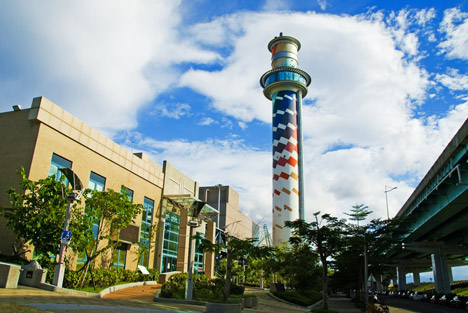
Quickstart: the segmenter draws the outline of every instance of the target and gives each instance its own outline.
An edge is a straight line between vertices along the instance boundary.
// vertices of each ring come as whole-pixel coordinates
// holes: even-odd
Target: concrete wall
[[[15,173],[19,166],[23,166],[29,170],[29,179],[36,180],[47,177],[53,152],[73,162],[72,168],[81,180],[84,187],[88,186],[91,171],[106,178],[106,188],[119,192],[122,185],[134,191],[133,203],[143,203],[144,197],[154,200],[155,207],[153,221],[158,221],[158,209],[161,201],[164,175],[161,171],[162,167],[156,168],[149,162],[147,157],[141,153],[138,157],[43,97],[33,99],[32,109],[16,112],[0,113],[0,130],[3,135],[0,139],[0,146],[2,150],[2,155],[9,154],[4,158],[0,158],[0,167],[2,171],[2,178],[0,187],[4,190],[18,182],[19,178]],[[136,270],[138,255],[138,243],[131,243],[127,252],[126,268]],[[4,236],[0,242],[2,251],[11,252],[7,249],[12,239],[10,235],[6,241]],[[5,192],[0,192],[0,200],[2,205],[6,205]],[[141,213],[133,223],[140,228],[141,222]],[[153,259],[150,255],[150,269],[153,265]]]
[[[185,195],[185,194],[193,196],[196,198],[198,197],[198,183],[171,165],[168,161],[163,161],[164,183],[164,195]]]
[[[239,210],[239,194],[234,189],[229,186],[221,186],[220,203],[220,217],[219,228],[228,232],[232,235],[242,239],[252,238],[254,234],[254,229],[255,223],[247,216],[240,211]],[[217,209],[218,207],[218,188],[214,186],[200,187],[200,199],[206,202],[211,206]]]
[[[28,175],[30,168],[39,127],[39,123],[27,123],[29,110],[23,110],[21,111],[9,112],[0,114],[0,147],[1,151],[0,166],[1,173],[0,186],[0,206],[5,207],[10,207],[10,201],[7,192],[10,188],[14,188],[15,190],[19,190],[21,177],[17,171],[23,166]],[[12,245],[17,240],[13,231],[5,227],[6,221],[0,216],[0,229],[2,229],[2,240],[0,240],[0,253],[11,255],[13,252]]]

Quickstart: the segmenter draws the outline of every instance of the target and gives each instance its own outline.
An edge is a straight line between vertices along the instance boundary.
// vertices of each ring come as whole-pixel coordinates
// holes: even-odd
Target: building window
[[[106,178],[100,175],[93,172],[91,172],[88,187],[89,189],[97,191],[104,191],[105,188]],[[97,238],[99,227],[98,220],[97,222],[94,218],[93,221],[93,228],[92,228],[94,235],[95,238]]]
[[[93,172],[91,172],[89,181],[88,188],[92,190],[103,191],[104,191],[105,188],[106,178],[97,174]]]
[[[140,248],[139,265],[142,265],[148,268],[150,245],[151,225],[152,225],[154,205],[154,201],[146,197],[144,197],[141,226],[140,239]]]
[[[196,239],[195,243],[195,247],[194,266],[194,273],[203,273],[204,271],[204,267],[203,269],[204,263],[204,252],[200,249],[201,239]],[[202,233],[197,232],[198,235],[202,238],[204,238],[204,234]]]
[[[166,212],[165,221],[164,235],[163,246],[163,255],[161,269],[161,273],[175,271],[177,264],[177,254],[179,231],[180,217],[170,212]]]
[[[121,194],[125,194],[130,201],[133,201],[133,192],[134,194],[133,190],[129,189],[126,187],[122,187],[121,190]]]
[[[61,180],[60,179],[63,174],[62,173],[59,169],[62,168],[70,168],[70,170],[72,166],[72,162],[54,153],[53,152],[51,162],[48,175],[49,176],[55,175],[57,181]],[[65,184],[68,185],[68,181],[64,176],[65,180]]]
[[[112,258],[114,268],[115,267],[119,267],[124,268],[125,266],[127,251],[127,244],[121,243],[117,246],[117,247],[113,249]]]
[[[91,172],[90,175],[88,186],[89,189],[97,191],[104,191],[105,188],[106,178],[100,175],[93,172]],[[99,228],[99,224],[97,220],[93,218],[92,220],[93,224],[92,225],[92,229],[94,236],[95,239],[97,239]],[[85,263],[87,259],[86,254],[84,251],[78,254],[77,265],[81,265]],[[84,210],[87,210],[86,206]]]

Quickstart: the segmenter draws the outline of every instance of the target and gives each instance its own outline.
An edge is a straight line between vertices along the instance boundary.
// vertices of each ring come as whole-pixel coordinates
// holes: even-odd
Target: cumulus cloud
[[[376,217],[386,217],[384,185],[399,187],[389,195],[390,215],[395,214],[468,115],[468,102],[457,103],[444,117],[415,118],[415,109],[425,100],[430,84],[426,70],[418,63],[419,35],[412,25],[425,26],[434,19],[434,10],[400,10],[387,19],[381,11],[357,16],[340,16],[328,14],[265,11],[260,13],[240,12],[215,18],[208,22],[185,26],[179,13],[180,1],[69,1],[65,4],[59,1],[37,2],[21,1],[0,3],[0,29],[16,29],[5,33],[0,44],[0,107],[3,111],[12,104],[23,104],[38,95],[53,95],[52,100],[93,126],[110,131],[131,129],[137,125],[137,111],[171,87],[186,87],[208,99],[210,110],[218,112],[217,120],[206,114],[197,125],[244,129],[254,123],[271,124],[271,103],[264,97],[258,81],[261,75],[271,68],[267,43],[281,31],[300,40],[299,66],[311,75],[312,82],[303,107],[307,219],[314,212],[320,210],[340,215],[357,203],[365,203],[374,211]],[[159,162],[166,159],[202,185],[224,184],[233,186],[240,194],[241,209],[256,221],[271,219],[271,151],[263,150],[234,137],[225,140],[183,141],[159,141],[146,135],[128,132],[133,146],[144,150]],[[466,59],[467,16],[457,9],[446,10],[441,29],[446,38],[439,46],[449,57]],[[191,102],[160,102],[148,110],[169,118],[182,118],[191,114]],[[456,71],[434,76],[438,82],[455,90],[466,87],[466,77]],[[272,0],[265,3],[265,10],[284,9],[285,2]]]
[[[1,2],[0,7],[0,28],[4,30],[0,47],[0,59],[2,71],[0,78],[0,107],[3,111],[12,104],[27,104],[33,97],[43,95],[94,126],[109,131],[137,126],[137,112],[177,80],[178,72],[172,68],[173,63],[188,62],[209,63],[218,59],[218,54],[201,50],[190,43],[179,39],[176,29],[181,21],[178,9],[180,1],[107,1],[53,1],[33,2],[20,0],[13,2]]]
[[[448,58],[457,58],[465,60],[468,59],[468,13],[462,12],[457,8],[450,9],[447,9],[444,13],[444,17],[440,27],[439,31],[445,34],[445,38],[439,45],[442,52],[446,54]]]
[[[248,215],[255,221],[270,224],[271,200],[271,155],[269,151],[263,151],[247,145],[240,140],[211,140],[191,142],[178,140],[174,141],[158,141],[139,135],[140,139],[136,145],[141,148],[155,160],[161,163],[166,160],[199,182],[201,186],[215,185],[221,183],[232,187],[240,194],[240,210]]]
[[[151,113],[152,115],[156,115],[164,117],[167,117],[175,119],[179,119],[183,116],[185,116],[190,115],[191,107],[191,106],[185,103],[167,103],[163,102],[155,105],[154,109]]]
[[[458,70],[454,69],[449,69],[448,74],[436,74],[436,80],[446,87],[453,90],[468,90],[468,75],[464,75],[459,73]]]
[[[206,117],[202,119],[198,124],[198,125],[205,126],[211,125],[212,124],[217,122],[213,119],[209,117]]]
[[[264,5],[263,6],[263,10],[267,10],[265,11],[272,10],[285,10],[289,9],[289,5],[288,1],[282,0],[266,0]]]
[[[257,78],[269,68],[269,54],[266,47],[253,46],[252,42],[267,42],[276,34],[271,34],[271,29],[278,29],[299,39],[303,45],[299,55],[300,67],[310,73],[312,80],[303,110],[305,150],[306,196],[309,214],[317,210],[326,210],[337,215],[347,211],[356,203],[365,203],[375,210],[375,217],[386,217],[384,185],[399,186],[389,199],[390,215],[395,214],[461,124],[466,114],[466,105],[460,105],[443,119],[436,118],[427,120],[414,118],[413,114],[418,105],[427,97],[427,90],[430,85],[427,72],[417,62],[406,59],[408,55],[417,55],[417,35],[409,31],[409,25],[426,23],[433,18],[433,10],[418,14],[417,10],[409,13],[401,12],[393,16],[398,25],[384,23],[378,14],[359,17],[323,15],[312,13],[249,13],[222,17],[211,22],[211,28],[220,27],[217,31],[229,32],[227,25],[243,25],[243,30],[238,37],[230,38],[232,53],[225,59],[226,65],[215,73],[194,68],[182,75],[181,84],[207,96],[212,100],[213,108],[246,123],[256,119],[269,124],[271,113],[271,104],[263,97]],[[264,207],[261,211],[268,215],[270,207]],[[409,41],[405,49],[401,48],[405,39]],[[395,36],[395,28],[401,31],[400,37]],[[335,149],[340,145],[346,148]]]
[[[326,10],[327,6],[328,6],[328,2],[325,0],[317,0],[317,1],[319,5],[322,10]]]

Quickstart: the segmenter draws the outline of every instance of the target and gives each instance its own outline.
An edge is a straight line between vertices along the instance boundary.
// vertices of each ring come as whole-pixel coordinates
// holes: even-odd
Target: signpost
[[[53,280],[53,284],[58,287],[61,288],[63,284],[64,274],[65,269],[64,262],[65,257],[66,249],[70,243],[72,233],[68,229],[71,217],[73,202],[79,200],[81,196],[82,191],[82,186],[81,182],[78,177],[70,168],[64,168],[59,170],[66,176],[68,180],[72,185],[72,191],[68,193],[67,198],[68,203],[64,226],[61,237],[59,258],[58,262],[55,267]],[[75,192],[75,190],[80,190],[79,192]]]

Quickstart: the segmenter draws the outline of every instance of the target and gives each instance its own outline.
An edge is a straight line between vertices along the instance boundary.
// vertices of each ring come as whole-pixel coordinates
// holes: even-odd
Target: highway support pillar
[[[413,271],[413,276],[414,284],[415,286],[419,286],[420,284],[420,273],[417,271]]]
[[[431,255],[432,263],[433,274],[435,283],[435,292],[440,293],[447,294],[451,292],[450,283],[449,267],[448,266],[446,257],[441,251],[437,251]]]
[[[405,291],[407,290],[406,281],[406,275],[405,268],[402,266],[398,266],[397,269],[398,291]]]

